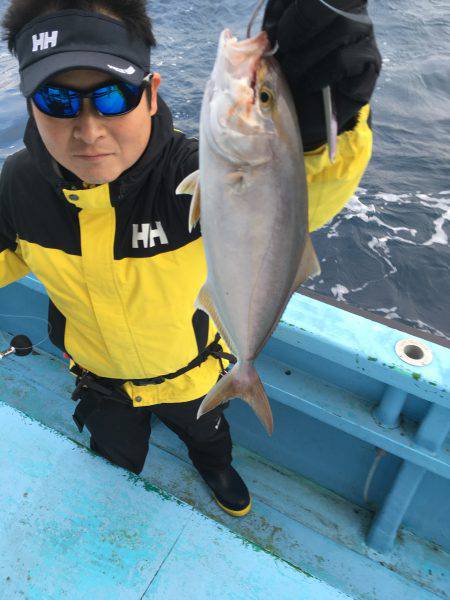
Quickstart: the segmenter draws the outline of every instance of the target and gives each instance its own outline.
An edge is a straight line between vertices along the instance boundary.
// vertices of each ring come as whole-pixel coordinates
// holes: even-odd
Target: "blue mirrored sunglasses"
[[[86,91],[81,91],[50,83],[43,83],[31,96],[33,102],[39,110],[50,116],[58,118],[76,118],[81,112],[84,98],[89,98],[96,112],[102,116],[118,116],[133,111],[139,104],[143,94],[152,76],[148,75],[140,86],[118,81],[102,84]]]

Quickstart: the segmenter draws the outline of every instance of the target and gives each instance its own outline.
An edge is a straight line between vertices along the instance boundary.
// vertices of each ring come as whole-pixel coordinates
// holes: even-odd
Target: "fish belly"
[[[253,360],[261,345],[278,321],[291,293],[305,241],[306,231],[305,207],[298,197],[298,186],[295,191],[292,185],[286,185],[286,172],[263,169],[256,176],[257,180],[245,193],[236,193],[221,183],[220,177],[202,181],[202,230],[208,267],[208,285],[217,311],[239,358],[243,360]],[[216,165],[216,173],[220,172]]]

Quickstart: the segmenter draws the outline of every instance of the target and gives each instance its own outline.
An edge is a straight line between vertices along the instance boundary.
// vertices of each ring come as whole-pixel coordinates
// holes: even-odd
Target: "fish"
[[[177,187],[176,194],[192,194],[189,219],[190,230],[200,221],[207,266],[207,279],[194,305],[206,312],[214,322],[220,335],[237,360],[232,369],[220,379],[204,399],[198,411],[197,417],[238,396],[250,405],[270,436],[273,431],[273,418],[268,397],[253,363],[274,331],[292,295],[307,278],[320,273],[320,266],[310,238],[308,226],[308,195],[302,142],[296,111],[289,87],[275,58],[269,54],[270,43],[265,30],[253,37],[240,41],[226,28],[220,37],[216,62],[205,88],[200,117],[199,160],[200,169],[190,175]]]

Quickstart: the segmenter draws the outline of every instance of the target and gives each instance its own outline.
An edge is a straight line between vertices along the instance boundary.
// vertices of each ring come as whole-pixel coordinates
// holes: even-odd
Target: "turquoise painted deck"
[[[1,519],[0,549],[13,576],[16,569],[27,598],[52,598],[44,594],[33,596],[25,563],[39,566],[45,557],[43,551],[50,543],[51,557],[60,554],[50,575],[72,583],[74,574],[60,572],[77,550],[88,562],[83,575],[88,578],[99,569],[100,582],[111,566],[109,558],[117,559],[121,574],[130,569],[119,585],[124,586],[130,581],[142,583],[135,572],[139,541],[154,549],[149,540],[155,512],[146,512],[147,501],[163,506],[161,514],[166,515],[172,501],[153,495],[156,487],[181,500],[175,512],[189,514],[194,529],[202,532],[195,550],[195,567],[199,573],[205,570],[219,582],[222,598],[228,589],[233,599],[273,596],[283,598],[282,589],[269,588],[261,595],[236,592],[235,585],[240,585],[238,575],[263,554],[253,551],[252,543],[262,547],[349,596],[366,600],[385,600],[402,596],[412,600],[447,598],[450,587],[449,553],[403,529],[394,549],[388,556],[379,554],[366,546],[363,539],[372,519],[370,512],[240,446],[234,449],[235,464],[250,486],[254,499],[253,511],[244,519],[232,519],[218,509],[190,463],[183,446],[175,436],[159,423],[155,423],[150,452],[140,481],[79,447],[89,441],[85,432],[81,437],[70,419],[74,404],[68,399],[73,382],[63,362],[44,353],[22,358],[11,358],[0,363],[1,382],[0,401],[28,414],[32,420],[19,416],[5,405],[1,407],[0,420],[7,434],[0,443],[1,484],[0,489],[1,507],[7,507]],[[192,564],[184,553],[193,549],[194,536],[188,536],[191,526],[186,529],[153,583],[160,592],[159,599],[178,597],[193,576],[195,585],[204,585],[191,572]],[[25,483],[41,473],[60,477],[55,490],[49,481],[36,484],[33,499],[22,496],[30,491],[15,483],[18,468]],[[232,555],[218,556],[220,544],[235,543],[239,542],[239,564],[231,580],[222,580],[222,575],[229,572]],[[175,527],[157,520],[154,535],[164,532],[159,544],[165,547],[176,539]],[[141,560],[145,575],[154,571],[161,554],[148,553]],[[9,422],[12,417],[20,432],[17,450],[9,443],[13,430]],[[196,594],[188,596],[197,600],[210,597],[203,587]],[[74,589],[58,598],[78,598],[76,584]],[[40,513],[44,510],[47,521],[33,520],[32,516]],[[143,502],[143,517],[132,502]],[[45,449],[49,436],[56,452]],[[50,425],[58,434],[41,427],[39,423]],[[10,527],[9,538],[4,540],[4,527]],[[109,597],[129,598],[117,591]],[[53,524],[61,525],[60,536]],[[176,562],[177,556],[183,556],[182,564]],[[289,600],[303,597],[294,593]],[[51,512],[56,506],[57,513],[53,518]],[[0,598],[5,590],[0,584]],[[45,468],[47,457],[52,464]],[[176,574],[166,579],[168,572]]]
[[[0,598],[10,599],[25,597],[31,600],[71,598],[76,599],[185,599],[230,598],[261,599],[272,596],[284,600],[343,600],[347,596],[244,540],[186,504],[115,467],[65,438],[4,404],[0,404],[0,421],[2,428],[0,444]]]

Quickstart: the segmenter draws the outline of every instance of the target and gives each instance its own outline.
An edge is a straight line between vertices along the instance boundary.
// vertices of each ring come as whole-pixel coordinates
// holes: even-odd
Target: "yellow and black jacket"
[[[49,321],[53,343],[71,356],[77,364],[101,377],[126,380],[124,387],[136,406],[193,400],[206,394],[215,383],[221,370],[219,361],[211,356],[199,366],[179,376],[156,385],[136,386],[130,381],[156,377],[177,371],[190,363],[216,337],[215,325],[200,311],[195,311],[194,302],[207,274],[200,229],[188,232],[189,196],[175,196],[176,186],[190,173],[198,168],[198,142],[174,130],[170,112],[161,99],[159,111],[154,118],[151,140],[142,158],[115,182],[86,190],[81,181],[64,174],[44,147],[33,121],[29,122],[25,136],[26,148],[6,159],[0,179],[0,288],[32,271],[45,287],[50,298]],[[369,106],[360,110],[357,127],[340,135],[336,163],[330,164],[325,146],[305,155],[310,198],[310,230],[318,228],[339,212],[355,190],[370,158],[373,138],[368,124]]]

